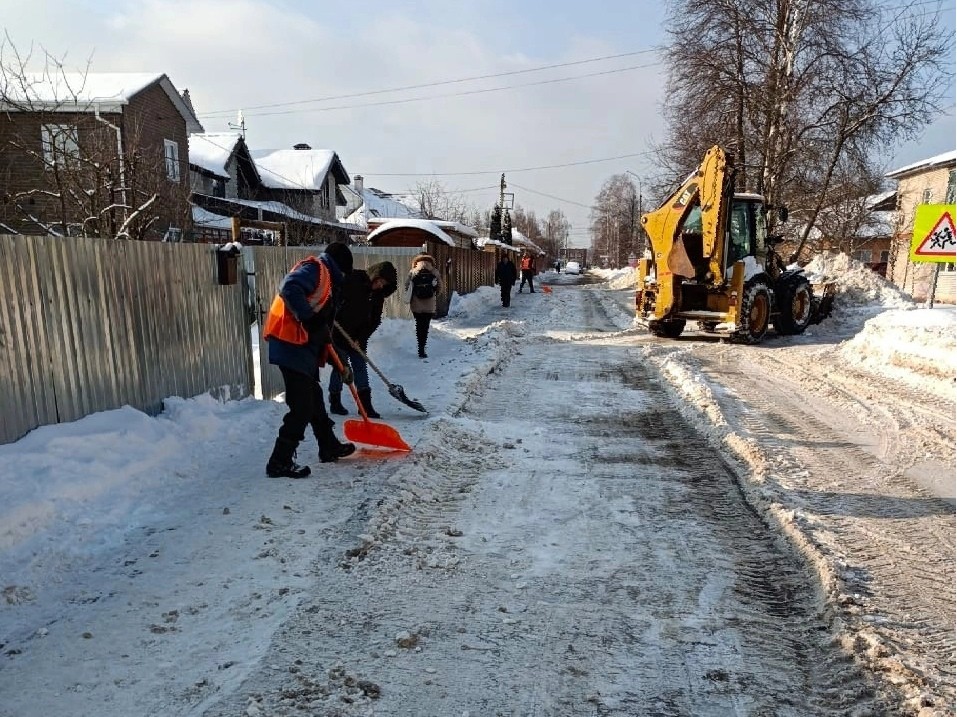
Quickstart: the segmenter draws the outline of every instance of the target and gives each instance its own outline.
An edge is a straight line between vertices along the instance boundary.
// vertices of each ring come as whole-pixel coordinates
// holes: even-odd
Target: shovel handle
[[[340,374],[344,372],[344,366],[340,358],[332,345],[328,344],[326,349],[328,357]],[[371,422],[359,397],[354,382],[348,384],[350,390],[352,394],[358,409],[364,421]]]
[[[384,374],[372,361],[366,353],[361,347],[341,326],[337,321],[334,321],[334,326],[346,340],[352,349],[356,351],[382,380],[390,387],[393,385]]]

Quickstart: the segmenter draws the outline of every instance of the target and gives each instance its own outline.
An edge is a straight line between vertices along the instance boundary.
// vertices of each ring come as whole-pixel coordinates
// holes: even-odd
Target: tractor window
[[[729,224],[729,241],[727,267],[752,253],[752,233],[749,218],[749,204],[745,202],[735,202],[732,208]]]
[[[681,234],[702,234],[702,213],[700,204],[691,207],[685,219],[681,229]]]

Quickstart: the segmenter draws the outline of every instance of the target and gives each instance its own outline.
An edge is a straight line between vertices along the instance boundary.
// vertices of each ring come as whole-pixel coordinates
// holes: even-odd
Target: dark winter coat
[[[509,257],[505,256],[499,262],[496,267],[495,276],[495,283],[501,286],[508,287],[513,286],[517,279],[517,272],[516,267]]]
[[[272,337],[268,342],[269,363],[310,376],[317,376],[326,345],[330,340],[332,325],[336,317],[336,306],[340,300],[344,276],[334,259],[325,252],[318,259],[329,269],[333,285],[331,295],[315,317],[305,297],[314,291],[319,279],[317,267],[312,263],[301,264],[286,275],[280,285],[279,294],[296,317],[308,327],[308,342],[300,346]]]
[[[368,339],[381,324],[385,300],[397,291],[398,285],[397,270],[391,262],[386,261],[372,265],[368,268],[367,272],[371,281],[380,278],[386,281],[386,285],[378,291],[372,290],[369,302],[369,321],[368,328],[363,346],[367,345]]]
[[[355,269],[343,282],[340,306],[335,319],[345,332],[365,350],[371,335],[381,323],[382,313],[385,299],[397,290],[397,273],[395,268],[389,261],[373,265],[367,270]],[[350,343],[336,330],[332,336],[336,344],[347,348]],[[372,283],[375,278],[383,278],[388,284],[379,291],[373,290]]]

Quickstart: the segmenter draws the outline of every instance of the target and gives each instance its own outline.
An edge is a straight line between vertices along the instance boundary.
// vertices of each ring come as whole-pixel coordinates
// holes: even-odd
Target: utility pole
[[[241,132],[241,136],[244,141],[245,139],[246,126],[243,111],[240,109],[238,112],[237,119],[237,123],[228,122],[227,124],[230,129],[239,129]]]

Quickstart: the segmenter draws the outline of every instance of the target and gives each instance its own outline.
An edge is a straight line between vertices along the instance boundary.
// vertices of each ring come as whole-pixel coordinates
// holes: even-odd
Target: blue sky
[[[650,175],[654,169],[646,154],[650,140],[663,137],[664,74],[652,50],[664,41],[662,3],[620,0],[586,3],[555,0],[456,2],[429,0],[310,2],[303,0],[145,0],[135,3],[0,0],[0,21],[19,50],[37,42],[75,70],[92,58],[93,71],[164,71],[180,90],[188,88],[206,131],[223,131],[243,108],[249,145],[255,149],[290,147],[299,141],[338,152],[349,174],[364,174],[367,185],[400,192],[432,179],[463,193],[477,206],[490,206],[496,199],[499,174],[504,171],[518,203],[541,214],[559,207],[573,224],[574,244],[587,244],[588,206],[609,176],[626,171]],[[889,169],[950,150],[955,146],[953,98],[949,114],[940,118],[919,140],[888,150]],[[342,96],[415,85],[431,86],[350,97]],[[492,74],[498,77],[448,83]],[[537,71],[544,66],[579,63]]]

